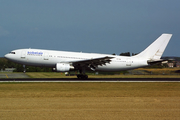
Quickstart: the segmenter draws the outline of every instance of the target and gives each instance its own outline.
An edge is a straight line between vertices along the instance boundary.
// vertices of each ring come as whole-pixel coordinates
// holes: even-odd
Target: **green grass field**
[[[140,69],[136,69],[131,72],[142,71],[143,71],[142,74],[138,75],[134,74],[122,74],[121,72],[117,73],[114,75],[101,74],[97,75],[90,73],[92,74],[88,74],[89,78],[180,78],[180,72],[179,74],[180,69],[178,68],[171,68],[155,69],[139,68]],[[52,72],[27,72],[26,75],[27,75],[31,78],[78,78],[75,76],[65,76],[65,74],[64,73]],[[150,74],[151,73],[153,74]]]
[[[178,82],[170,83],[172,82],[139,83],[137,82],[131,83],[79,83],[13,83],[0,83],[0,120],[10,120],[14,119],[23,120],[30,120],[34,119],[41,120],[57,120],[61,119],[72,120],[93,120],[91,119],[99,120],[104,119],[108,120],[110,119],[117,120],[121,119],[122,120],[138,119],[139,120],[150,120],[154,119],[159,120],[178,120],[180,117],[180,83]]]
[[[122,75],[118,74],[120,75],[88,75],[89,78],[180,78],[180,75]],[[26,75],[27,75],[31,78],[78,78],[75,76],[65,76],[65,74],[61,73],[57,73],[51,72],[53,73],[49,72],[27,72]]]
[[[92,72],[91,73],[87,73],[90,79],[91,78],[180,78],[180,69],[178,68],[170,68],[156,69],[141,68],[133,70],[128,73],[124,74],[121,72],[117,72],[113,74],[112,72],[108,74],[109,73],[103,74],[98,74],[98,75]],[[26,72],[23,76],[23,74],[24,73],[20,72],[15,73],[17,72],[10,73],[12,72],[6,72],[8,73],[1,72],[0,74],[0,78],[21,78],[25,77],[36,78],[77,78],[76,75],[72,76],[65,76],[65,74],[64,73],[56,72]],[[75,73],[74,71],[73,73]]]

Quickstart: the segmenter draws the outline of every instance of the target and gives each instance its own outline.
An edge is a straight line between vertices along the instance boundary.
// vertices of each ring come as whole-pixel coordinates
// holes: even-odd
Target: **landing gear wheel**
[[[77,76],[78,79],[81,79],[81,75],[79,73]]]
[[[79,79],[88,79],[88,75],[86,75],[78,74],[77,77]]]
[[[83,75],[82,79],[83,78],[84,79],[88,79],[88,76],[87,75]]]

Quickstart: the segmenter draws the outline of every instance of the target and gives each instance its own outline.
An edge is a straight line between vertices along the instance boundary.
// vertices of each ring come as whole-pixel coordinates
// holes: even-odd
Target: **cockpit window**
[[[15,52],[9,52],[9,54],[15,54]]]

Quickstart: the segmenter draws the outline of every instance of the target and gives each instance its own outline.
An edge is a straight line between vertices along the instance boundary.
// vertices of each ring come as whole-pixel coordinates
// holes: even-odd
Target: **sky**
[[[0,0],[0,57],[3,57],[7,53],[15,49],[26,48],[34,48],[66,51],[85,52],[92,53],[119,54],[124,52],[137,53],[142,51],[162,34],[167,33],[173,34],[173,35],[163,55],[164,56],[176,56],[180,57],[179,49],[180,43],[180,0]]]

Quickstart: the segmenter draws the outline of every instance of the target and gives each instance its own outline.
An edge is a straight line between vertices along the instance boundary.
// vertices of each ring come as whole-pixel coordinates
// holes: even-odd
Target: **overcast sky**
[[[179,52],[180,40],[180,0],[0,0],[0,57],[14,49],[25,48],[34,48],[58,50],[97,53],[106,53],[110,54],[114,53],[119,54],[123,52],[139,53],[143,50],[163,33],[171,33],[173,36],[164,53],[163,56],[180,56]]]

